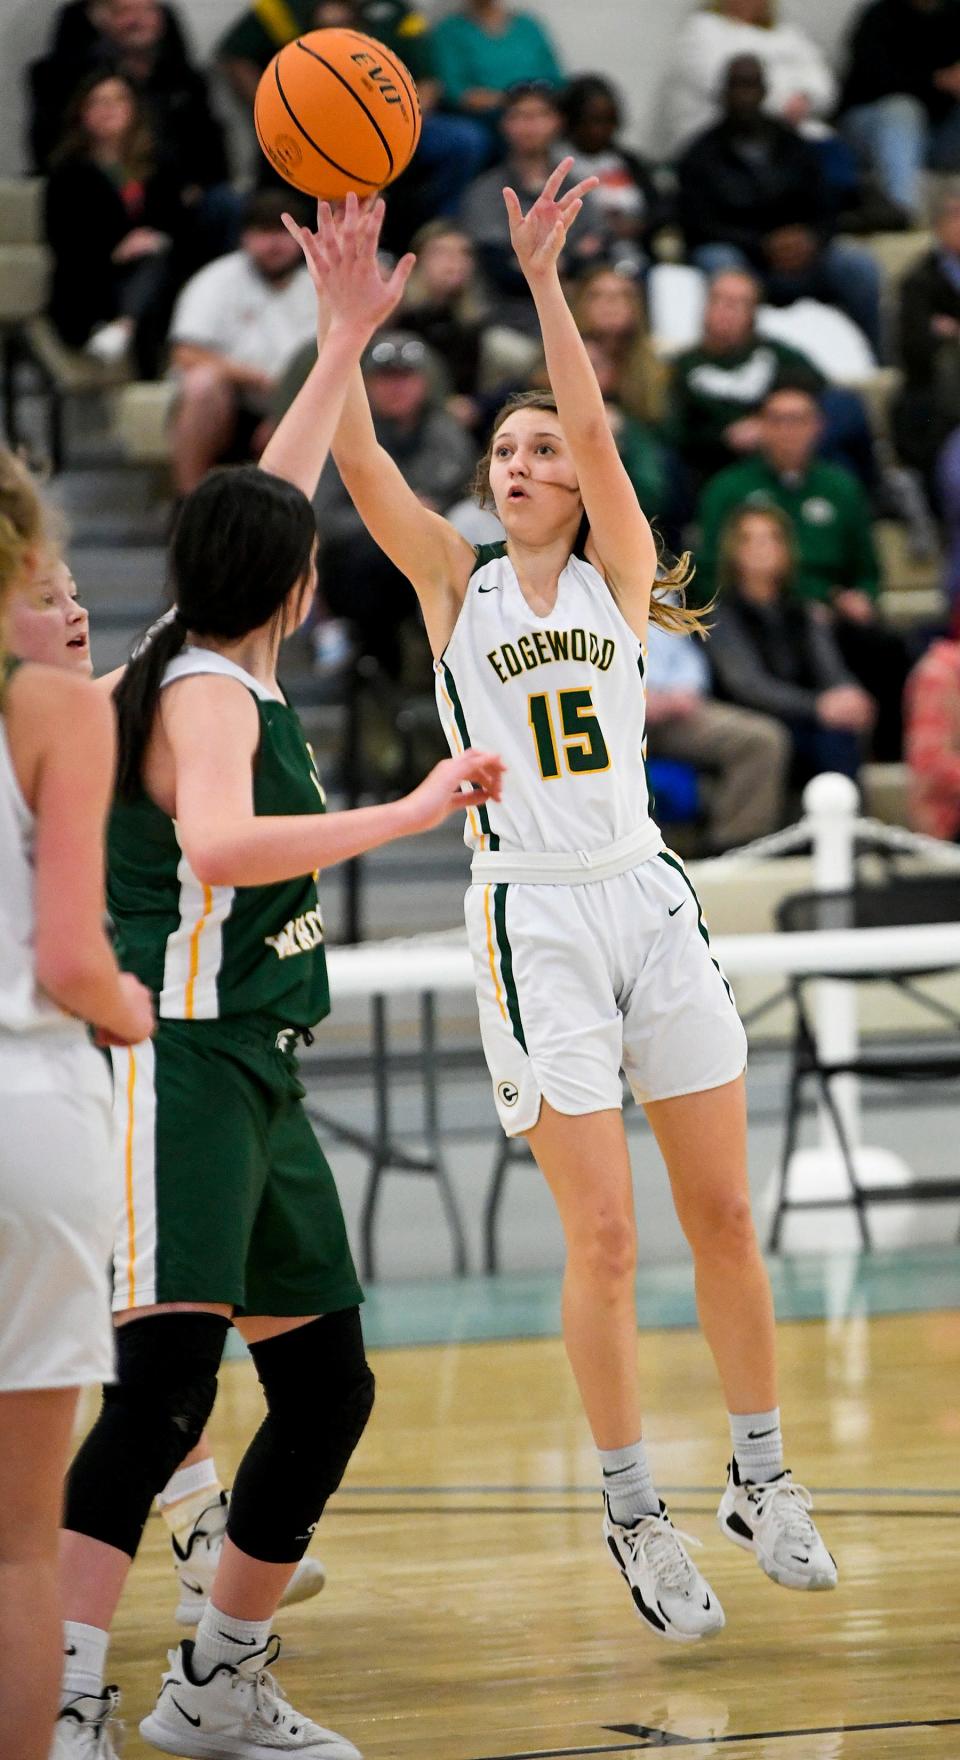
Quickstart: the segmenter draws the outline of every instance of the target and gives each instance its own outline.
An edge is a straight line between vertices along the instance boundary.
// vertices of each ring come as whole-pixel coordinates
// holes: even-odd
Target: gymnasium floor
[[[601,1544],[594,1458],[556,1331],[557,1281],[551,1274],[377,1287],[368,1302],[367,1325],[379,1392],[375,1418],[313,1545],[330,1573],[321,1598],[280,1615],[283,1684],[303,1710],[349,1735],[370,1760],[567,1760],[671,1747],[738,1760],[949,1760],[960,1754],[960,1591],[956,1570],[960,1493],[960,1314],[949,1310],[960,1285],[960,1251],[948,1246],[892,1255],[786,1259],[774,1268],[781,1314],[793,1316],[781,1328],[783,1401],[791,1464],[816,1492],[818,1516],[842,1571],[835,1594],[804,1596],[774,1587],[748,1556],[727,1545],[712,1522],[726,1456],[723,1414],[707,1354],[692,1319],[687,1268],[665,1266],[642,1277],[640,1356],[654,1462],[677,1524],[705,1542],[699,1561],[726,1607],[727,1629],[714,1641],[687,1648],[659,1643],[642,1628]],[[134,1726],[152,1703],[166,1647],[177,1640],[171,1616],[173,1584],[163,1530],[154,1517],[120,1612],[110,1672],[124,1690],[128,1759],[148,1753]],[[219,1463],[231,1473],[260,1407],[250,1363],[226,1363],[212,1431]]]

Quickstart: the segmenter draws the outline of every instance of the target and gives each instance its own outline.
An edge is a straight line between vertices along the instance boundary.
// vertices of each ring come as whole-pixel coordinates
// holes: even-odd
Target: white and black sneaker
[[[278,1760],[281,1755],[295,1755],[300,1760],[362,1760],[357,1748],[341,1735],[312,1723],[285,1700],[268,1668],[279,1654],[280,1640],[273,1635],[263,1649],[250,1654],[240,1665],[218,1664],[206,1679],[198,1679],[194,1672],[194,1641],[185,1639],[168,1657],[170,1667],[163,1679],[155,1709],[140,1723],[140,1733],[150,1745],[168,1754],[211,1760]]]
[[[795,1483],[787,1469],[768,1482],[756,1483],[741,1479],[735,1458],[728,1467],[728,1482],[718,1510],[717,1522],[728,1539],[744,1549],[753,1552],[767,1576],[782,1586],[813,1591],[834,1589],[838,1579],[837,1567],[810,1516],[813,1500],[807,1488]]]
[[[628,1585],[638,1614],[659,1636],[674,1642],[694,1642],[723,1628],[726,1619],[718,1599],[688,1555],[685,1544],[699,1546],[701,1542],[675,1529],[661,1501],[658,1515],[643,1515],[629,1527],[618,1523],[612,1517],[606,1496],[603,1531],[612,1559]]]
[[[197,1625],[207,1602],[216,1572],[225,1535],[229,1505],[227,1494],[221,1491],[217,1499],[204,1509],[197,1518],[184,1546],[171,1536],[173,1560],[179,1584],[179,1600],[175,1614],[176,1623],[187,1626]],[[319,1560],[305,1557],[298,1564],[281,1599],[281,1607],[301,1602],[318,1594],[326,1581],[325,1568]]]
[[[114,1716],[120,1701],[117,1687],[108,1686],[102,1695],[79,1695],[67,1701],[57,1716],[49,1760],[117,1760],[117,1749],[113,1746],[112,1734],[119,1735],[121,1727]]]

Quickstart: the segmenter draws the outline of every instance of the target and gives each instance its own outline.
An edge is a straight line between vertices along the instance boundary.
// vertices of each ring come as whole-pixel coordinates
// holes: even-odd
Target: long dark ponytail
[[[127,667],[114,695],[118,718],[118,794],[127,800],[137,794],[145,749],[151,733],[163,675],[170,662],[183,648],[190,633],[227,642],[237,640],[275,619],[279,646],[285,604],[299,582],[308,588],[317,528],[311,503],[298,487],[253,465],[212,470],[184,502],[174,531],[169,560],[174,613],[151,631]]]

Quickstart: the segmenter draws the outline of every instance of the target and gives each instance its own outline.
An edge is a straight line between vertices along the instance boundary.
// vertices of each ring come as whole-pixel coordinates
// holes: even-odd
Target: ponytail
[[[118,719],[117,793],[120,799],[131,800],[138,793],[144,754],[152,729],[164,674],[168,666],[185,645],[187,632],[179,617],[172,615],[156,624],[127,666],[114,692],[114,702]]]
[[[6,600],[16,588],[32,555],[40,551],[49,540],[44,508],[33,480],[26,466],[8,449],[0,447],[0,701],[3,695],[8,672],[7,660],[2,637],[2,623]]]

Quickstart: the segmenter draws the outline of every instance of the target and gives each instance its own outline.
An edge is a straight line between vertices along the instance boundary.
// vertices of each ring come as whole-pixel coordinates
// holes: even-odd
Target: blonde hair
[[[474,268],[464,288],[451,302],[451,309],[456,320],[463,324],[476,324],[482,322],[488,314],[488,306],[483,297],[481,284],[476,270],[474,246],[464,228],[451,219],[439,218],[427,222],[419,228],[412,241],[411,247],[417,254],[417,261],[410,275],[404,294],[400,316],[401,322],[404,311],[414,312],[429,303],[430,297],[426,284],[426,275],[421,260],[426,247],[436,240],[448,237],[464,238],[474,259]]]
[[[603,340],[590,326],[588,310],[591,293],[602,276],[614,276],[631,298],[634,308],[636,326],[624,343],[617,343],[616,371],[617,375],[616,399],[626,413],[645,424],[655,424],[662,418],[668,372],[655,353],[648,334],[646,306],[642,291],[636,283],[605,264],[591,269],[577,284],[571,300],[571,307],[578,329],[585,340]]]
[[[51,541],[42,501],[29,471],[19,458],[7,449],[0,447],[0,697],[5,683],[7,657],[2,640],[2,619],[8,599],[17,586],[28,559]]]
[[[713,603],[698,609],[685,606],[684,595],[695,573],[691,552],[686,551],[668,567],[661,556],[650,604],[650,620],[665,630],[677,633],[707,635],[706,615]],[[504,404],[495,417],[486,451],[477,464],[473,490],[482,507],[491,503],[490,470],[496,435],[509,416],[517,410],[532,409],[559,414],[556,401],[551,392],[531,391],[513,395]],[[679,596],[679,603],[670,603],[669,595]]]

